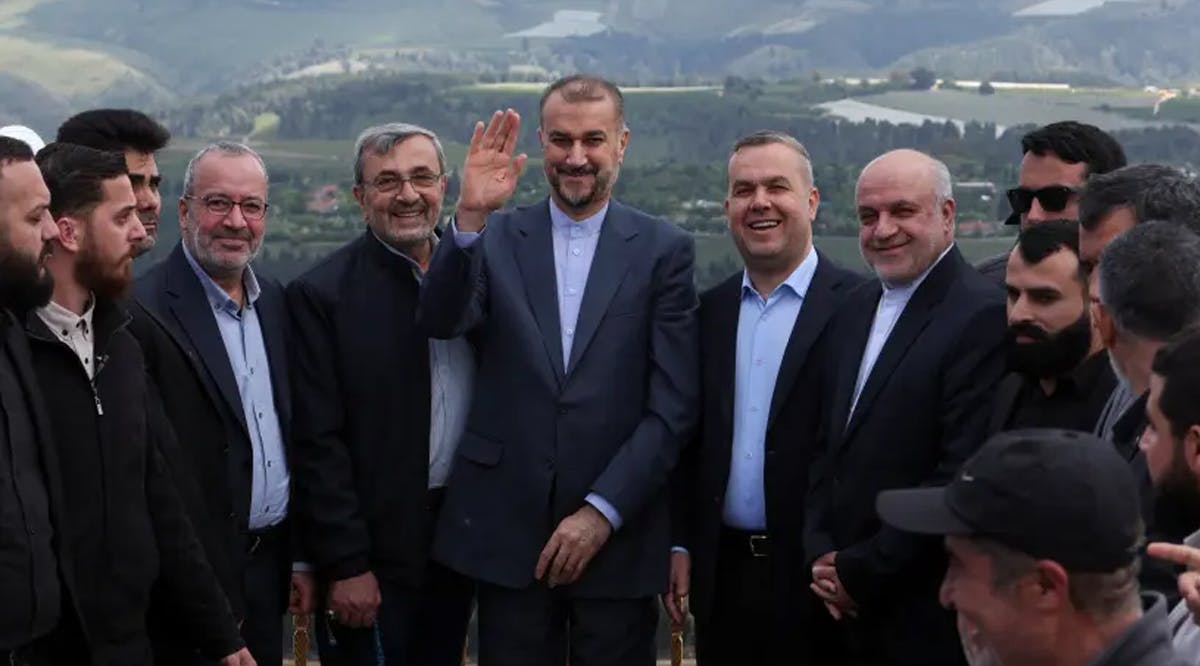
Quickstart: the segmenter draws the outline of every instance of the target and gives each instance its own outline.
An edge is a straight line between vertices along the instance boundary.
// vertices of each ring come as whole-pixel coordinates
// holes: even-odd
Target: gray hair
[[[194,185],[196,166],[207,155],[214,152],[228,156],[251,156],[256,160],[262,170],[265,180],[269,181],[268,171],[262,158],[258,153],[245,144],[238,142],[221,140],[207,145],[200,149],[191,159],[186,168],[183,183],[183,196],[191,196],[194,192]]]
[[[1086,573],[1068,571],[1068,596],[1074,608],[1079,612],[1101,621],[1134,611],[1141,607],[1138,577],[1140,570],[1140,562],[1136,557],[1132,563],[1110,572]],[[993,589],[1008,586],[1021,577],[1033,571],[1038,559],[990,539],[973,538],[970,543],[987,556],[991,564]]]
[[[354,168],[355,184],[363,184],[364,155],[368,150],[375,155],[385,155],[397,145],[414,136],[424,136],[431,140],[436,150],[439,169],[442,173],[446,172],[445,156],[443,147],[435,133],[418,125],[406,123],[390,123],[368,128],[361,133],[356,140],[354,150],[356,157]]]
[[[1126,166],[1110,172],[1093,176],[1087,182],[1079,198],[1079,220],[1085,230],[1094,230],[1115,208],[1130,207],[1138,224],[1150,220],[1164,220],[1183,225],[1200,234],[1200,182],[1178,169],[1164,164],[1147,163]]]
[[[953,198],[953,187],[951,174],[947,165],[942,161],[926,153],[913,149],[902,148],[889,151],[873,159],[860,171],[859,180],[872,166],[895,153],[900,152],[918,155],[926,162],[932,181],[935,206],[940,206]]]
[[[1137,226],[1113,240],[1102,253],[1099,265],[1099,297],[1119,329],[1139,338],[1163,342],[1186,328],[1200,322],[1200,236],[1177,224],[1161,221],[1149,221]]]
[[[811,157],[803,144],[793,136],[781,131],[773,130],[761,130],[740,138],[736,141],[731,152],[735,154],[744,148],[776,144],[787,146],[796,152],[803,160],[807,183],[811,186],[815,184]]]

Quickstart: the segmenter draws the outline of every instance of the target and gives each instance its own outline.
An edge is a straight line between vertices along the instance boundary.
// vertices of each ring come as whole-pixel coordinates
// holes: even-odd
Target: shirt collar
[[[599,211],[581,221],[575,221],[557,205],[553,197],[549,197],[549,204],[551,221],[554,228],[562,230],[570,228],[578,228],[583,230],[585,237],[599,233],[610,204],[607,201]]]
[[[55,302],[51,301],[40,309],[39,313],[44,321],[57,333],[69,336],[74,329],[81,328],[85,335],[91,335],[92,329],[95,298],[90,296],[87,307],[82,315],[78,315]]]
[[[920,275],[915,279],[904,285],[899,285],[893,287],[882,281],[884,296],[889,298],[900,299],[906,301],[911,297],[929,275],[951,251],[955,247],[955,243],[952,242],[930,266]]]
[[[412,267],[414,274],[419,279],[423,274],[418,263],[405,253],[397,249],[386,242],[371,228],[370,232],[374,237],[388,252],[405,260]],[[439,240],[437,235],[431,236],[431,252],[437,249]]]
[[[813,247],[804,259],[782,283],[776,287],[768,297],[768,299],[783,288],[790,289],[794,294],[802,299],[806,297],[807,291],[813,279],[819,262],[818,254]],[[743,270],[742,290],[743,296],[750,294],[758,294],[750,279],[748,271]]]
[[[211,305],[215,308],[225,310],[235,314],[241,311],[242,305],[234,301],[208,274],[193,257],[185,243],[181,243],[185,257],[198,278]],[[243,286],[248,307],[253,307],[261,292],[259,283],[251,266],[247,265],[243,272]]]

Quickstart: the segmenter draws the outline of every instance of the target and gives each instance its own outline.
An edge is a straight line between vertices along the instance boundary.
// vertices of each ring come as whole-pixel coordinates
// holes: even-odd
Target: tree
[[[910,72],[910,77],[912,81],[911,89],[918,90],[929,90],[936,84],[936,74],[930,69],[923,67],[917,67]]]
[[[979,89],[979,93],[986,96],[995,94],[995,90],[991,83],[985,80],[980,84]]]

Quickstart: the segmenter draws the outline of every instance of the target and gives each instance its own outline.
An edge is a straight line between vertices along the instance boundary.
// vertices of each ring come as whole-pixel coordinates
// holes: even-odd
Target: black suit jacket
[[[429,464],[430,378],[428,338],[415,326],[419,287],[411,264],[389,250],[369,231],[339,249],[286,287],[292,324],[296,455],[293,466],[296,482],[306,488],[306,544],[313,563],[324,577],[335,581],[368,572],[412,587],[418,586],[428,557],[430,522],[426,508]]]
[[[239,619],[245,614],[242,577],[246,564],[253,455],[238,388],[213,312],[199,279],[184,255],[180,245],[169,256],[136,281],[137,304],[131,308],[133,319],[130,328],[144,350],[147,368],[160,394],[175,435],[164,447],[163,454],[199,537]],[[282,288],[278,283],[257,275],[262,292],[256,304],[269,361],[273,393],[285,446],[290,438],[291,409],[287,356],[287,319]],[[301,503],[293,485],[288,511],[295,512]],[[281,593],[286,595],[286,580],[280,580]]]
[[[434,540],[434,558],[485,582],[520,589],[532,584],[538,556],[559,521],[583,507],[592,491],[610,502],[624,520],[567,593],[583,597],[636,598],[657,594],[666,588],[670,549],[669,480],[683,445],[692,435],[698,399],[697,299],[693,282],[694,245],[689,233],[612,200],[602,226],[581,304],[569,360],[563,358],[549,207],[546,199],[536,205],[490,215],[486,232],[466,249],[450,239],[440,244],[422,284],[418,320],[434,337],[447,338],[470,332],[479,358],[472,405],[451,473]]]
[[[808,577],[804,574],[802,541],[804,496],[818,428],[816,385],[798,381],[811,349],[848,291],[864,279],[819,253],[819,260],[784,353],[769,413],[766,437],[764,478],[768,529],[772,542],[772,562],[775,567],[775,583],[779,592],[777,614],[785,624],[797,625],[802,604],[795,603],[807,597]],[[724,502],[731,463],[736,352],[743,276],[741,271],[700,296],[702,403],[700,428],[695,441],[684,454],[677,477],[683,492],[676,500],[675,544],[688,548],[692,559],[691,610],[699,622],[707,621],[715,605],[714,590]]]
[[[859,368],[881,293],[881,285],[875,281],[856,289],[827,330],[817,353],[827,361],[818,380],[829,401],[823,406],[822,455],[813,470],[805,532],[807,561],[837,550],[836,567],[841,583],[860,607],[857,625],[861,640],[885,663],[930,665],[962,662],[962,655],[951,615],[939,607],[937,593],[946,564],[940,539],[914,536],[882,525],[875,511],[876,497],[881,490],[947,482],[959,466],[984,442],[993,391],[1004,372],[1005,305],[1001,291],[964,261],[957,249],[951,249],[914,292],[877,358],[851,418],[849,414]]]

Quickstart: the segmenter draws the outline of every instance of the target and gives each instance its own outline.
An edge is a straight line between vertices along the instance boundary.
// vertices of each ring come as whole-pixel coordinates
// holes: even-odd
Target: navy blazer
[[[131,329],[144,351],[148,370],[159,392],[176,435],[174,445],[162,451],[204,547],[239,617],[244,611],[242,592],[251,491],[253,453],[236,380],[208,299],[180,244],[164,259],[136,281],[135,290],[138,305],[130,308],[133,318]],[[287,331],[288,323],[282,287],[275,281],[257,274],[262,293],[256,303],[269,362],[274,400],[286,449],[290,446],[291,401],[288,377]],[[289,504],[289,514],[295,513],[298,500],[294,482]]]
[[[850,409],[860,365],[882,290],[877,280],[856,289],[827,329],[817,352],[826,361],[817,380],[827,401],[822,405],[822,455],[814,465],[808,497],[804,541],[808,561],[837,550],[836,567],[841,583],[860,607],[855,627],[862,630],[861,642],[878,651],[879,663],[929,666],[962,662],[952,614],[939,607],[938,590],[946,566],[941,540],[904,533],[881,524],[874,505],[880,490],[945,483],[985,440],[993,392],[1005,372],[1004,341],[1006,318],[1003,293],[951,248],[915,291],[880,351],[850,419]]]
[[[538,556],[558,522],[580,509],[591,491],[613,504],[623,521],[569,592],[582,597],[634,598],[652,595],[666,589],[670,544],[667,485],[681,447],[693,430],[698,404],[697,298],[693,282],[694,242],[688,233],[613,200],[603,223],[582,302],[571,357],[564,371],[548,200],[491,216],[481,238],[464,249],[451,239],[440,244],[421,287],[418,321],[433,337],[447,338],[470,333],[479,356],[475,392],[434,538],[434,557],[459,571],[486,582],[518,589],[531,585]]]

